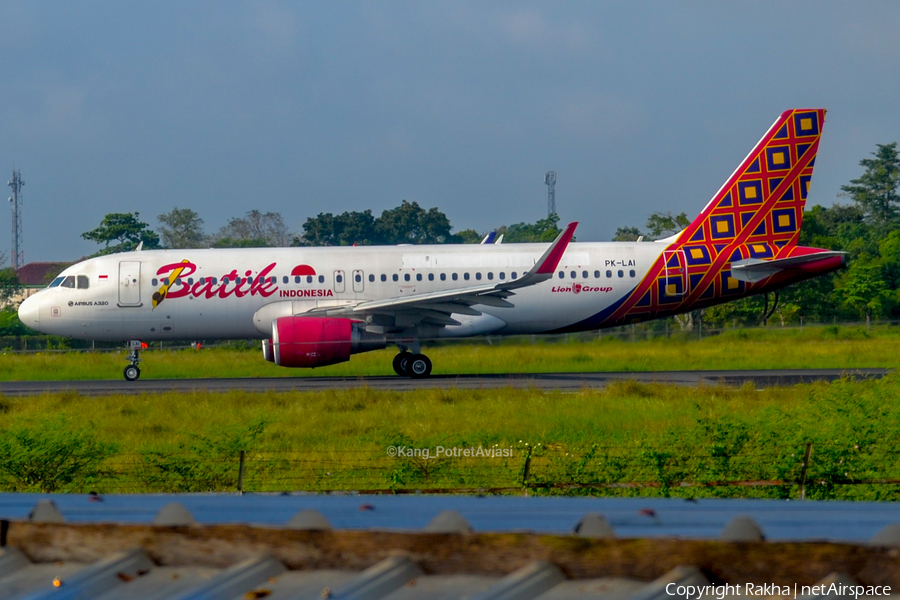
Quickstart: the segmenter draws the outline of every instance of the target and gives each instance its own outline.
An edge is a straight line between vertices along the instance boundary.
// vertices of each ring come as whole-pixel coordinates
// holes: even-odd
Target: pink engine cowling
[[[274,320],[272,339],[262,341],[264,358],[284,367],[299,368],[314,368],[348,361],[351,354],[385,348],[385,336],[369,334],[354,320],[339,318],[300,317],[282,317]]]

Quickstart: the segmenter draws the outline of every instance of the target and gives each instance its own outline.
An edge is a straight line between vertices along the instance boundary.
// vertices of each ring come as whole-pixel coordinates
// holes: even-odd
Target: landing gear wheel
[[[137,366],[133,365],[129,365],[125,367],[123,374],[126,380],[131,381],[136,381],[140,376],[140,370]]]
[[[409,376],[413,378],[424,378],[430,376],[432,369],[432,363],[430,359],[423,354],[412,354],[406,362],[406,369]]]
[[[392,366],[396,373],[401,376],[408,376],[407,372],[406,367],[408,360],[412,355],[412,353],[404,351],[397,354],[393,360]]]

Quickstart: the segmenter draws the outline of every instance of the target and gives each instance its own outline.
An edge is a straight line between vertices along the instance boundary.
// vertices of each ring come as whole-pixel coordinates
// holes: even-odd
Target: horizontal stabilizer
[[[785,269],[795,268],[826,259],[836,257],[844,258],[847,253],[835,251],[822,251],[809,254],[771,260],[752,258],[734,262],[731,266],[731,276],[737,280],[752,283],[760,281]]]

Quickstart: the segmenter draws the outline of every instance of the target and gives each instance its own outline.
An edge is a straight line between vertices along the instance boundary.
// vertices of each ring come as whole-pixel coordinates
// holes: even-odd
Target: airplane
[[[283,367],[314,368],[349,361],[351,354],[397,346],[393,367],[398,376],[429,377],[433,363],[422,351],[422,343],[437,339],[587,331],[661,318],[774,290],[839,269],[847,261],[843,253],[796,245],[825,117],[825,109],[791,109],[780,116],[686,230],[658,241],[594,243],[572,242],[577,222],[569,223],[551,244],[502,244],[236,249],[162,250],[131,252],[95,257],[66,268],[49,286],[25,300],[17,313],[25,325],[43,333],[81,339],[128,342],[131,352],[123,375],[128,381],[139,379],[142,343],[161,340],[261,339],[264,359]]]

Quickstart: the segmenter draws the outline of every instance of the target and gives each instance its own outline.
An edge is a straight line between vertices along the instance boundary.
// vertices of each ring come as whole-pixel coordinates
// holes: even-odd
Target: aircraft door
[[[665,284],[664,290],[665,294],[668,298],[680,298],[687,294],[687,265],[685,255],[683,250],[680,249],[676,250],[667,250],[663,251]]]
[[[137,307],[141,306],[141,297],[140,282],[141,278],[140,267],[141,263],[138,261],[120,261],[119,268],[118,307]]]
[[[353,292],[360,293],[364,291],[364,274],[362,270],[354,270],[352,276],[353,277],[352,282]]]
[[[343,270],[335,270],[334,273],[334,291],[337,293],[341,293],[345,292],[346,286],[345,278],[345,274]]]

